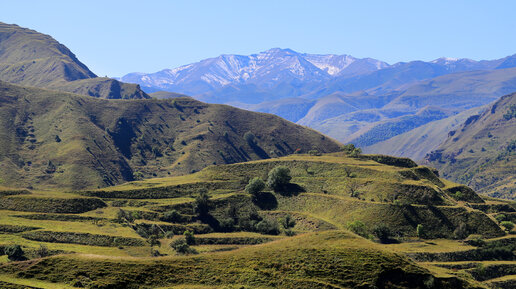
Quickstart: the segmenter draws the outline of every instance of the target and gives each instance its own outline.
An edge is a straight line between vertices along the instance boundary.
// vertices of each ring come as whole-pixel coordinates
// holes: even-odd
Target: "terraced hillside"
[[[482,198],[467,187],[438,178],[434,171],[406,159],[372,155],[351,155],[342,152],[330,154],[299,154],[278,158],[226,165],[211,166],[195,174],[137,181],[103,189],[72,191],[2,190],[0,214],[0,248],[13,259],[21,261],[9,261],[6,256],[0,257],[0,282],[14,286],[28,285],[36,288],[75,287],[99,288],[344,288],[503,288],[512,284],[516,241],[501,225],[508,226],[509,221],[516,221],[516,206],[510,202]],[[291,179],[276,186],[272,181],[279,166],[288,169]],[[256,182],[256,177],[266,180],[274,190],[267,187],[254,190],[248,184]],[[13,253],[13,244],[22,245],[23,255]]]
[[[191,173],[209,165],[240,162],[286,155],[296,152],[306,152],[315,148],[322,152],[334,152],[340,149],[338,143],[314,131],[294,124],[272,115],[250,112],[223,105],[209,105],[186,97],[164,100],[106,100],[35,88],[27,88],[0,82],[0,183],[7,186],[40,188],[45,187],[54,187],[78,189],[103,187],[143,178]]]
[[[0,80],[26,86],[40,87],[103,98],[116,99],[136,99],[151,98],[140,89],[139,85],[125,83],[105,77],[98,77],[81,62],[77,58],[69,49],[48,35],[43,34],[36,31],[0,22]]]

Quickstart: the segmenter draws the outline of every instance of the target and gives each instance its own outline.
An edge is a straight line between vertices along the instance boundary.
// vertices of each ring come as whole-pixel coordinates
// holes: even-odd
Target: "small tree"
[[[200,217],[204,217],[208,214],[209,210],[209,197],[206,190],[202,190],[195,200],[195,210]]]
[[[420,239],[424,239],[426,236],[426,234],[424,226],[422,224],[418,224],[416,228],[416,231],[417,235]]]
[[[292,228],[296,225],[296,221],[290,216],[292,215],[287,215],[280,221],[284,229],[287,229],[285,230]]]
[[[346,188],[348,192],[351,197],[358,198],[359,196],[359,190],[361,186],[359,182],[354,179],[350,178],[349,178],[344,185],[345,185]]]
[[[267,185],[272,189],[275,191],[279,191],[289,184],[292,178],[290,175],[290,169],[284,166],[278,166],[274,168],[268,173]]]
[[[251,132],[249,131],[244,134],[244,138],[249,145],[254,145],[255,143],[255,135]]]
[[[50,255],[50,253],[47,246],[43,244],[40,244],[40,246],[36,251],[36,255],[41,258],[46,257]]]
[[[188,245],[194,245],[196,242],[194,234],[192,231],[187,230],[182,234],[185,236],[185,240]]]
[[[174,222],[172,223],[180,222],[183,220],[182,215],[176,210],[172,210],[164,213],[162,220],[168,222]]]
[[[5,247],[4,251],[7,256],[9,260],[14,261],[18,261],[23,260],[25,259],[24,254],[24,252],[20,245],[13,244],[15,245],[10,245],[6,247]]]
[[[280,232],[279,226],[277,222],[277,221],[266,218],[264,218],[264,219],[257,223],[256,226],[256,230],[261,233],[263,234],[278,235]]]
[[[246,185],[245,190],[248,193],[254,195],[258,194],[261,191],[265,188],[265,183],[261,178],[257,177],[255,177],[249,181],[248,185]]]
[[[182,255],[189,254],[197,254],[197,251],[189,246],[184,238],[181,238],[174,241],[170,244],[171,248],[175,250],[177,253]]]
[[[507,231],[511,231],[515,226],[513,222],[509,221],[503,221],[499,223],[501,224],[500,225],[504,227]]]
[[[358,220],[355,221],[351,222],[350,221],[347,225],[348,230],[349,230],[358,235],[368,239],[370,238],[370,234],[368,232],[366,225],[362,222]]]
[[[392,234],[391,230],[386,226],[382,224],[381,225],[377,225],[373,230],[373,235],[378,238],[381,243],[387,243],[391,240]]]

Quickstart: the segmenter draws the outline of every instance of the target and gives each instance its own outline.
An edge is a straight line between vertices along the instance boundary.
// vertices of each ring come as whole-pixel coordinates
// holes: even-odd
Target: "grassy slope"
[[[511,94],[503,97],[478,117],[470,118],[459,128],[440,146],[426,158],[427,163],[438,168],[442,173],[444,177],[466,184],[477,190],[494,196],[508,198],[515,198],[516,184],[514,173],[516,169],[515,152],[508,147],[511,141],[516,140],[516,118],[505,119],[504,115],[509,111],[511,106],[516,105],[516,94]]]
[[[453,130],[462,124],[470,116],[480,113],[486,107],[482,106],[471,109],[444,119],[433,121],[425,125],[416,128],[409,131],[386,140],[367,147],[363,147],[363,151],[367,153],[372,153],[406,157],[416,160],[422,160],[426,154],[436,149],[441,143],[445,141],[449,131]]]
[[[208,105],[189,98],[178,98],[171,100],[137,100],[131,101],[115,100],[109,101],[46,90],[21,87],[0,82],[0,99],[2,103],[0,123],[1,144],[0,149],[0,168],[3,185],[16,186],[85,188],[117,184],[133,179],[135,174],[144,177],[184,174],[199,170],[211,164],[232,163],[289,154],[298,148],[305,152],[315,147],[324,153],[338,150],[338,143],[314,131],[294,124],[272,115],[245,111],[222,105]],[[251,146],[243,137],[250,130],[257,137]]]
[[[111,79],[99,78],[82,63],[76,57],[71,51],[48,35],[42,34],[30,29],[22,28],[16,25],[11,25],[0,22],[0,80],[26,86],[42,87],[104,98],[114,98],[119,99],[134,98],[138,99],[149,98],[137,85],[124,83]]]
[[[18,272],[16,276],[27,276],[49,280],[54,282],[73,283],[98,288],[153,288],[157,286],[186,285],[199,285],[219,287],[228,286],[241,286],[245,288],[351,288],[408,288],[423,287],[425,282],[432,284],[429,288],[463,288],[471,286],[457,279],[436,279],[426,270],[419,267],[399,255],[382,250],[379,246],[345,232],[334,231],[299,236],[283,241],[241,249],[236,251],[189,257],[168,257],[151,260],[132,260],[99,258],[95,256],[59,256],[28,263],[3,267],[0,270],[7,273]],[[88,277],[77,277],[80,272],[87,272]]]
[[[504,235],[491,217],[454,200],[453,188],[465,189],[456,184],[439,179],[429,170],[423,167],[405,167],[411,163],[388,157],[376,158],[382,162],[394,162],[399,166],[391,166],[372,161],[372,157],[348,158],[342,152],[319,156],[299,155],[220,166],[211,166],[194,174],[183,176],[149,179],[93,191],[64,192],[54,191],[8,191],[3,198],[48,200],[52,199],[79,200],[86,195],[97,194],[107,206],[82,213],[55,214],[38,213],[42,211],[54,212],[42,201],[30,203],[31,212],[7,210],[0,211],[0,245],[21,244],[31,257],[40,244],[44,244],[51,250],[80,253],[72,255],[61,255],[18,263],[6,263],[7,259],[0,259],[0,281],[43,288],[52,288],[52,283],[100,288],[162,287],[205,286],[209,288],[254,288],[258,287],[267,288],[348,288],[352,287],[371,288],[468,288],[479,285],[473,281],[466,281],[468,274],[455,274],[432,263],[414,263],[401,255],[408,253],[421,252],[437,253],[468,250],[472,248],[453,240],[414,242],[415,226],[419,223],[424,225],[430,237],[451,237],[454,229],[461,223],[466,223],[470,233],[490,237]],[[240,208],[255,206],[262,216],[277,219],[289,214],[297,221],[293,230],[302,235],[295,237],[261,235],[250,232],[196,234],[201,244],[194,247],[202,254],[193,256],[173,256],[150,258],[149,244],[121,246],[84,244],[86,238],[62,239],[65,243],[41,242],[33,239],[48,231],[55,232],[56,237],[76,233],[143,240],[131,227],[114,221],[119,207],[140,216],[135,225],[155,224],[166,230],[173,228],[184,230],[185,226],[200,227],[198,223],[169,223],[158,220],[164,211],[175,209],[185,215],[193,214],[193,199],[201,188],[207,188],[211,197],[210,214],[216,218],[223,217],[229,206]],[[293,194],[279,194],[266,191],[267,201],[256,201],[241,191],[248,179],[256,176],[265,177],[268,171],[279,164],[289,167],[293,177],[292,182],[305,189]],[[370,229],[380,222],[398,231],[400,238],[411,242],[391,245],[379,245],[342,230],[353,220],[363,221]],[[161,254],[175,255],[168,245],[173,239],[161,239],[162,247],[155,247]],[[468,202],[489,206],[493,201],[484,202],[473,193],[469,195],[465,194]],[[350,197],[347,184],[357,182],[358,197]],[[270,243],[249,246],[261,242]]]

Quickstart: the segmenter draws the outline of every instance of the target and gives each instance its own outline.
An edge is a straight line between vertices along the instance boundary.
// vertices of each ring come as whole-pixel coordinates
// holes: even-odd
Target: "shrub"
[[[7,256],[9,260],[14,261],[18,261],[23,260],[25,259],[24,254],[24,252],[20,245],[14,244],[6,247],[5,246],[4,252]]]
[[[355,221],[351,222],[350,221],[347,225],[348,230],[349,230],[356,234],[365,238],[370,238],[366,225],[362,222],[358,220]]]
[[[378,238],[381,243],[389,243],[391,239],[392,235],[392,233],[390,229],[386,226],[382,224],[383,225],[377,225],[373,230],[373,235]]]
[[[170,239],[172,239],[174,236],[174,232],[172,231],[167,231],[165,234],[165,238]]]
[[[284,166],[278,166],[274,168],[268,173],[267,185],[272,189],[275,191],[279,191],[289,184],[292,178],[290,175],[290,169]]]
[[[188,230],[186,230],[183,234],[185,238],[186,243],[189,245],[194,245],[195,243],[195,237],[193,232]]]
[[[424,239],[426,235],[426,232],[424,226],[422,224],[418,224],[416,228],[416,232],[418,237],[422,239]]]
[[[249,145],[254,145],[255,143],[255,135],[251,132],[249,131],[244,134],[244,138]]]
[[[209,211],[209,197],[206,191],[205,190],[201,190],[200,194],[195,199],[195,210],[197,214],[201,217],[203,217],[207,215]]]
[[[172,223],[182,222],[183,220],[183,216],[176,210],[172,210],[164,213],[162,220],[168,222],[174,222]]]
[[[256,226],[256,231],[257,231],[263,234],[278,235],[280,232],[279,226],[277,221],[266,218],[264,218],[264,219],[257,223]]]
[[[174,241],[170,244],[171,248],[175,250],[178,254],[186,255],[187,254],[197,254],[197,251],[189,246],[185,239],[183,238],[181,238]]]
[[[284,229],[288,229],[292,228],[296,225],[296,221],[290,216],[292,215],[287,215],[282,219],[281,220],[281,225],[282,225]]]
[[[499,223],[501,224],[500,225],[504,227],[507,231],[511,231],[514,227],[516,225],[510,221],[503,221]]]
[[[245,190],[246,192],[250,194],[255,195],[261,191],[265,188],[265,183],[261,178],[257,177],[255,177],[249,181],[248,185],[246,185]]]
[[[37,249],[36,250],[35,255],[41,258],[46,257],[50,255],[50,253],[47,246],[43,244],[40,244],[40,247]]]
[[[507,216],[504,214],[499,214],[495,216],[495,219],[500,223],[504,221],[507,221]]]

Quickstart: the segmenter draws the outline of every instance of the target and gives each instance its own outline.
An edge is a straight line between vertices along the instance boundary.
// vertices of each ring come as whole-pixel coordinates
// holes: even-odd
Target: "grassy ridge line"
[[[178,98],[171,100],[105,100],[59,92],[18,86],[0,82],[0,103],[0,134],[4,136],[0,143],[0,168],[4,185],[20,187],[32,186],[38,189],[63,189],[72,190],[101,188],[139,179],[191,174],[210,165],[232,163],[282,156],[294,153],[297,149],[306,152],[315,147],[322,152],[334,152],[340,149],[337,142],[314,131],[294,124],[273,115],[245,111],[228,106],[202,103],[189,98]],[[255,136],[252,141],[243,138],[248,131]]]

